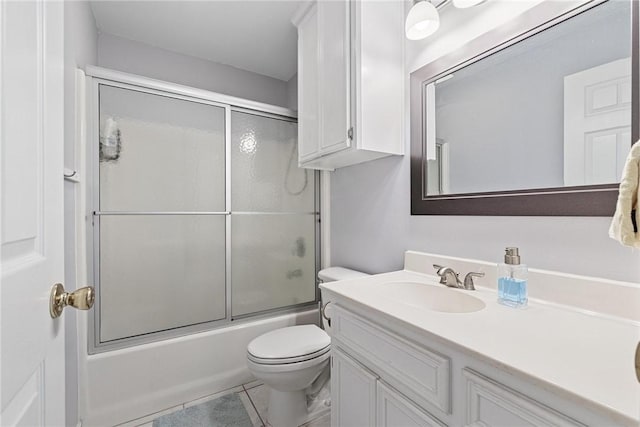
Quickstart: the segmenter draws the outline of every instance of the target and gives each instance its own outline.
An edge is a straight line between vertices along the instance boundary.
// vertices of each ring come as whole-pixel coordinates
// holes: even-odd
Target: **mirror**
[[[632,28],[632,6],[630,0],[591,1],[576,8],[575,3],[547,2],[533,8],[508,26],[490,32],[449,56],[426,66],[412,74],[412,214],[513,215],[608,215],[613,213],[619,178],[633,139],[632,126],[637,125],[637,108],[632,102],[637,70],[633,70],[632,33],[637,37],[637,28]]]

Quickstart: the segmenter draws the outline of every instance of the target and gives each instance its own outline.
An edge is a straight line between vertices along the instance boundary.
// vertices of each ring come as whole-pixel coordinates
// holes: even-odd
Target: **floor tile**
[[[237,387],[234,387],[230,389],[224,390],[220,392],[208,395],[185,403],[184,406],[185,408],[197,405],[205,402],[211,400],[216,399],[230,393],[239,393],[244,391],[241,385]]]
[[[251,401],[247,393],[243,391],[238,393],[239,396],[246,410],[250,417],[254,427],[263,427],[264,425],[263,421],[260,417],[254,406]]]
[[[247,393],[250,399],[257,411],[260,417],[264,423],[267,423],[268,394],[268,387],[265,385],[261,385],[247,390]]]
[[[158,418],[153,421],[153,427],[254,427],[253,421],[245,408],[245,405],[240,397],[240,394],[231,392],[212,400],[208,400],[196,405],[190,406],[184,409]]]
[[[183,405],[181,404],[152,414],[121,424],[120,424],[115,427],[136,427],[145,426],[149,423],[153,421],[154,419],[167,414],[183,409]]]
[[[331,427],[331,413],[329,412],[324,415],[303,425],[302,427]]]
[[[263,385],[263,382],[259,380],[255,380],[255,381],[250,382],[243,385],[246,390],[262,385]]]

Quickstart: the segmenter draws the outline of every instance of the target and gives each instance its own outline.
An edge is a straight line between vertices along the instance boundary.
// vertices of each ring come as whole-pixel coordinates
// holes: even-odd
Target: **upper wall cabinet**
[[[298,55],[299,161],[300,167],[331,170],[387,156],[404,154],[403,122],[404,102],[403,47],[403,25],[404,15],[403,2],[370,2],[341,0],[310,2],[304,5],[293,20],[298,29]]]

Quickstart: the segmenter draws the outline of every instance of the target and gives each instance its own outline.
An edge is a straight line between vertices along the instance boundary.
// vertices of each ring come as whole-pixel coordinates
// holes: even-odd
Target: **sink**
[[[466,291],[457,290],[440,285],[439,286],[415,282],[389,282],[377,286],[376,288],[383,297],[416,308],[449,313],[468,313],[481,310],[487,305],[481,300],[471,295]]]

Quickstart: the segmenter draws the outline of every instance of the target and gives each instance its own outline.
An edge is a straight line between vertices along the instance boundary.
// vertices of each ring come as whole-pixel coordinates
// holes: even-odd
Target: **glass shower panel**
[[[294,214],[252,215],[232,215],[232,315],[237,316],[283,307],[315,301],[316,296],[315,285],[315,216],[310,214],[304,215]]]
[[[226,318],[225,270],[225,217],[214,215],[112,215],[100,217],[100,337],[103,342]]]
[[[232,112],[231,129],[232,137],[231,159],[232,161],[232,211],[269,212],[313,212],[315,191],[313,171],[298,167],[297,124],[294,122],[239,112]]]
[[[316,295],[316,254],[315,233],[317,222],[315,203],[315,175],[313,171],[297,168],[297,123],[248,113],[233,111],[231,118],[231,188],[232,210],[231,243],[231,277],[232,315],[237,316],[315,301]]]
[[[225,211],[225,109],[221,107],[105,85],[99,85],[100,119],[100,211],[162,211],[166,212],[185,211]]]
[[[99,84],[99,168],[98,265],[99,343],[226,318],[226,209],[226,134],[226,108],[130,89]]]

